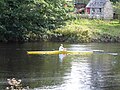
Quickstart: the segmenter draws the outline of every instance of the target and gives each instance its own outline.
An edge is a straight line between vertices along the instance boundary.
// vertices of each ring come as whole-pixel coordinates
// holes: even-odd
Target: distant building
[[[73,3],[73,0],[65,0],[66,2]]]
[[[75,11],[75,13],[80,14],[85,13],[85,10],[86,4],[82,3],[75,3],[74,5]]]
[[[98,18],[109,19],[113,19],[113,8],[111,3],[110,0],[90,0],[86,7],[86,12],[89,16],[89,18]]]
[[[89,1],[90,0],[73,0],[74,2],[75,13],[80,14],[86,13],[85,12],[85,8],[87,4]]]
[[[86,4],[91,0],[72,0],[76,3],[82,3]]]

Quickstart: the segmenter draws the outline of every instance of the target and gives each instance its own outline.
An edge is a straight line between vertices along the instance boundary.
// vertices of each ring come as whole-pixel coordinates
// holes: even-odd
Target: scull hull
[[[84,55],[93,54],[93,51],[27,51],[27,54],[35,55],[44,54],[77,54]]]

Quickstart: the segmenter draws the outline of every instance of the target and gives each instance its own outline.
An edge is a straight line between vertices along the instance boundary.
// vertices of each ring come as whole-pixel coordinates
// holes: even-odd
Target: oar
[[[93,50],[94,53],[99,54],[106,54],[116,56],[118,55],[118,53],[108,52],[104,52],[104,50]]]

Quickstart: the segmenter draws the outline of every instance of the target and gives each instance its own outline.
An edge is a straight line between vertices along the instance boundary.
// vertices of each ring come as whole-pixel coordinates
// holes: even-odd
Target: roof
[[[86,7],[93,8],[100,8],[104,7],[105,3],[109,0],[90,0],[90,1],[87,5]]]

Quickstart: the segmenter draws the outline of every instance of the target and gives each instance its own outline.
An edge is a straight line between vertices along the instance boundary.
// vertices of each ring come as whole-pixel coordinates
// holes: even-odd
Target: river
[[[31,50],[57,50],[60,45],[60,43],[45,42],[44,43],[36,42],[38,43],[33,42],[35,43],[14,44],[0,44],[0,90],[5,90],[8,84],[7,83],[7,79],[10,78],[22,79],[22,84],[24,87],[28,86],[33,90],[120,90],[120,43],[90,43],[74,44],[70,44],[64,43],[64,47],[66,47],[68,51],[69,50],[74,51],[79,51],[100,50],[104,50],[104,52],[100,52],[96,51],[91,55],[84,56],[78,55],[67,55],[62,57],[64,58],[59,58],[62,56],[58,55],[29,55],[25,52]]]

